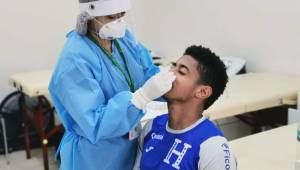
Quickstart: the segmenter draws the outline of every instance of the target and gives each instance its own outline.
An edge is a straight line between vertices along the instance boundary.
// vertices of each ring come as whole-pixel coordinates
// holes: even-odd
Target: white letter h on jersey
[[[182,142],[182,141],[176,138],[175,137],[175,141],[173,145],[169,151],[167,155],[163,161],[168,164],[170,164],[169,159],[171,158],[172,154],[174,154],[178,156],[177,160],[171,165],[175,168],[179,170],[180,169],[179,165],[183,158],[187,150],[188,149],[193,147],[187,143],[184,143],[184,147],[182,151],[180,152],[176,150],[175,150],[178,144]]]

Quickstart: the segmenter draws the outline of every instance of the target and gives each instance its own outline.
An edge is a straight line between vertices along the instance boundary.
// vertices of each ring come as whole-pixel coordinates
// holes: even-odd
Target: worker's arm
[[[70,63],[63,73],[59,75],[55,81],[55,85],[51,88],[51,93],[55,95],[68,113],[75,125],[72,130],[78,131],[78,133],[84,137],[89,139],[92,143],[96,143],[100,138],[110,138],[124,135],[132,129],[139,121],[144,114],[142,110],[134,106],[131,101],[132,97],[132,93],[129,91],[123,91],[118,93],[110,99],[106,99],[98,81],[94,77],[86,62],[78,60],[74,63]],[[63,115],[67,113],[59,113]],[[62,121],[68,121],[67,119]]]

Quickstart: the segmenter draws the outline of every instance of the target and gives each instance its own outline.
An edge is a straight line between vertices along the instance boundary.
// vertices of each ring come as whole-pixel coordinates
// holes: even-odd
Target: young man
[[[229,147],[228,142],[219,129],[209,120],[202,115],[203,111],[213,104],[223,92],[226,86],[228,79],[225,66],[218,56],[217,56],[207,48],[200,46],[192,46],[187,48],[184,54],[174,65],[172,69],[176,76],[172,89],[164,95],[168,103],[168,109],[169,113],[155,118],[146,124],[140,137],[139,146],[139,152],[136,160],[135,169],[148,170],[226,170],[233,170],[237,169],[234,157]]]

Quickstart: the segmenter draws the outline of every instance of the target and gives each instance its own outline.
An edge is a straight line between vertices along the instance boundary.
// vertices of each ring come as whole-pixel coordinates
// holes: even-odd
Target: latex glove
[[[176,78],[174,73],[170,71],[170,70],[169,66],[168,68],[162,68],[161,71],[153,76],[148,80],[147,80],[145,84],[135,92],[134,91],[133,96],[131,101],[137,108],[141,109],[145,109],[146,104],[152,101],[153,100],[158,98],[162,96],[172,88],[172,84],[175,79]]]

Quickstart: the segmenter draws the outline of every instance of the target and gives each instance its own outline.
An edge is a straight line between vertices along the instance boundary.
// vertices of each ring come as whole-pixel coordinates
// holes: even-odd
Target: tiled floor
[[[31,153],[32,154],[32,158],[30,159],[26,159],[26,156],[25,151],[17,151],[10,153],[6,158],[4,155],[0,155],[0,170],[42,170],[44,169],[43,164],[42,150],[38,148],[39,149],[33,149]],[[54,148],[50,148],[49,151],[48,158],[49,156],[49,166],[50,170],[57,170],[59,169],[59,165],[58,161],[54,161]]]

